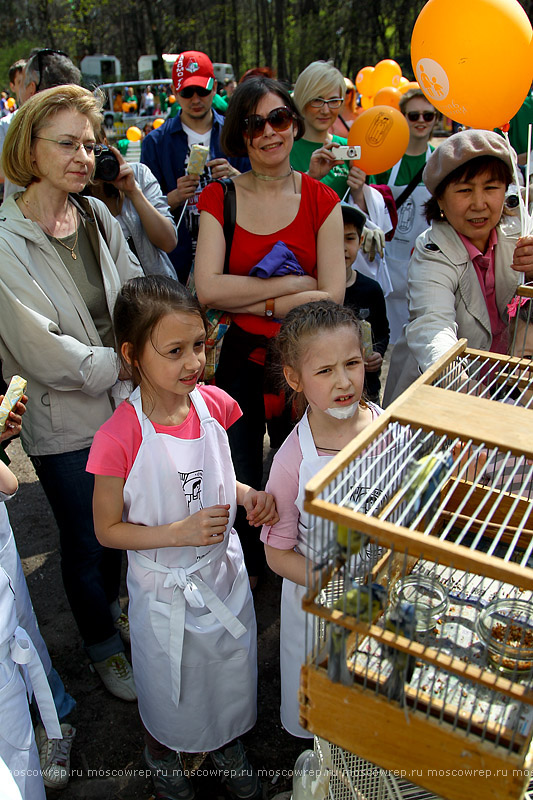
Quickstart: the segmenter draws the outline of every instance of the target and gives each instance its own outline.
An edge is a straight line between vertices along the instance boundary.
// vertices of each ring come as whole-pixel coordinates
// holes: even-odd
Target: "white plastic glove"
[[[370,229],[365,226],[362,233],[362,248],[364,253],[367,254],[370,262],[374,261],[377,252],[383,259],[385,244],[385,233],[379,228]]]

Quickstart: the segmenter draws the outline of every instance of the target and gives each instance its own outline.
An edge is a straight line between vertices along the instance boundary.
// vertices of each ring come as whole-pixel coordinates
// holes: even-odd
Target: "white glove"
[[[368,257],[370,262],[374,261],[377,252],[383,259],[385,244],[385,233],[379,228],[370,229],[365,226],[362,233],[362,247],[363,251]]]

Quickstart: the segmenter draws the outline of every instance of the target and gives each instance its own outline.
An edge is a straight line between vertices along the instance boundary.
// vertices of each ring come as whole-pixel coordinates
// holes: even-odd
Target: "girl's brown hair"
[[[113,320],[116,345],[123,369],[130,377],[134,386],[139,386],[144,376],[139,365],[143,350],[147,342],[152,339],[152,335],[156,326],[165,315],[175,312],[198,314],[207,331],[207,322],[201,306],[196,298],[190,293],[188,289],[176,280],[161,275],[151,275],[131,279],[123,285],[118,295],[114,309]],[[125,343],[129,345],[128,361],[122,355],[122,347]]]
[[[307,303],[292,309],[283,320],[280,330],[274,341],[274,345],[281,374],[283,376],[283,367],[291,367],[296,373],[300,372],[301,360],[310,338],[320,333],[331,331],[344,326],[352,327],[356,333],[359,343],[362,349],[362,334],[359,321],[351,308],[336,303],[330,300],[320,300]],[[289,391],[296,414],[298,418],[302,416],[307,406],[307,401],[303,393],[292,390],[284,378],[285,390]]]

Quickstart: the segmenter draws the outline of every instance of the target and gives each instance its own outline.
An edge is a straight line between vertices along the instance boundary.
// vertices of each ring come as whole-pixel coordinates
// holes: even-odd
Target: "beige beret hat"
[[[451,136],[438,146],[427,161],[423,174],[423,181],[428,190],[433,194],[441,182],[454,170],[472,159],[484,156],[492,156],[505,162],[513,173],[513,166],[509,150],[506,142],[502,136],[492,131],[472,129],[459,132]],[[516,163],[516,154],[512,149],[513,159]]]

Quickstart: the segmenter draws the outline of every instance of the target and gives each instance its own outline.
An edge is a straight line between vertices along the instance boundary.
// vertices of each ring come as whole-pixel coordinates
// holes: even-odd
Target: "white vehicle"
[[[118,138],[123,137],[129,127],[134,126],[141,128],[147,123],[152,122],[156,119],[166,117],[168,112],[150,116],[142,115],[139,108],[142,92],[149,84],[158,102],[158,86],[172,86],[172,79],[158,79],[154,80],[148,80],[101,84],[95,91],[103,91],[107,98],[104,109],[104,125],[110,134]],[[138,108],[132,112],[114,111],[115,103],[118,93],[122,95],[124,101],[126,100],[125,87],[132,87],[138,102]]]
[[[114,56],[101,54],[85,56],[80,63],[80,67],[85,85],[99,84],[110,81],[119,81],[121,78],[121,65],[119,59]]]

